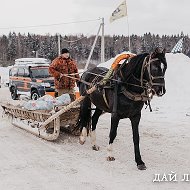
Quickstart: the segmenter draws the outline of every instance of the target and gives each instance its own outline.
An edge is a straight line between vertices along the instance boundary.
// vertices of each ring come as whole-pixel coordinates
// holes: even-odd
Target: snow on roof
[[[52,62],[50,60],[43,58],[20,58],[15,60],[15,65],[19,65],[34,64],[49,64]]]

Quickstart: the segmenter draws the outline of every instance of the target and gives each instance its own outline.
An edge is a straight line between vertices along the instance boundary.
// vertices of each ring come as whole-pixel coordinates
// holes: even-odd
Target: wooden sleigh
[[[13,105],[8,103],[1,103],[1,107],[2,107],[4,111],[4,115],[11,116],[12,120],[12,124],[17,127],[21,128],[39,137],[49,141],[52,141],[57,139],[60,133],[60,129],[62,129],[75,135],[79,135],[79,131],[75,130],[77,121],[78,119],[80,108],[79,103],[86,97],[84,96],[80,96],[79,98],[69,104],[65,106],[58,107],[58,110],[52,110],[46,111],[48,110],[42,110],[30,111],[22,108],[22,107]],[[91,89],[87,90],[87,94],[89,94],[96,90],[96,87],[92,87]]]

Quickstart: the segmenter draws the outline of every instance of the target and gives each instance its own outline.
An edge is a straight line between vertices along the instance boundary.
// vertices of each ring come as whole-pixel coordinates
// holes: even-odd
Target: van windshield
[[[49,74],[48,67],[33,67],[32,66],[31,71],[32,78],[47,78],[52,76]]]

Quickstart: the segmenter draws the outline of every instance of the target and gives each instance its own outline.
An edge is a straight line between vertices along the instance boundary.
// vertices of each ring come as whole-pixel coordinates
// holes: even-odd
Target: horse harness
[[[144,89],[142,93],[141,94],[128,91],[123,85],[121,88],[121,93],[127,97],[129,99],[133,101],[142,101],[149,105],[150,111],[151,109],[150,104],[150,100],[151,100],[153,96],[152,93],[152,88],[150,88],[154,85],[158,85],[163,86],[163,84],[162,83],[158,83],[152,82],[157,79],[164,78],[163,76],[153,77],[150,71],[150,66],[152,62],[159,60],[158,58],[151,58],[151,54],[144,58],[143,64],[142,66],[140,79],[137,79],[134,75],[133,77],[140,82],[141,85],[138,85],[126,83],[127,84],[140,87]],[[115,71],[110,79],[108,80],[113,81],[114,81],[114,85],[111,81],[109,84],[107,84],[101,89],[103,93],[103,98],[106,105],[109,109],[109,104],[106,95],[106,89],[112,89],[115,91],[114,96],[117,96],[117,90],[115,90],[113,89],[118,88],[118,83],[124,83],[120,81],[119,78],[113,78],[119,73],[122,79],[123,78],[124,78],[121,70],[123,66],[129,62],[130,61],[130,57],[129,59],[126,59],[123,64],[121,64],[119,68],[116,70]],[[105,72],[104,72],[100,74],[99,74],[95,77],[91,83],[87,82],[85,82],[88,86],[92,86],[95,84],[99,83],[99,79],[104,76]],[[144,80],[143,77],[144,73],[147,68],[149,78],[149,82]],[[117,98],[115,97],[114,98],[117,102]],[[97,74],[91,73],[92,74],[96,75]],[[116,110],[116,108],[112,108],[115,110]],[[85,81],[80,81],[83,82]]]
[[[131,85],[140,87],[144,89],[142,93],[141,94],[128,91],[123,85],[121,88],[121,93],[127,97],[129,99],[133,101],[142,101],[149,105],[150,111],[152,110],[150,104],[150,100],[151,100],[153,96],[152,93],[152,88],[150,88],[154,85],[158,85],[163,86],[163,84],[154,82],[155,81],[153,80],[165,78],[162,76],[158,76],[156,77],[151,75],[150,67],[151,63],[160,60],[157,58],[151,58],[151,55],[149,55],[144,58],[144,59],[141,71],[140,84],[142,85],[129,84]],[[110,85],[111,86],[106,85],[103,89],[103,97],[104,101],[108,108],[109,108],[109,106],[108,101],[106,97],[106,93],[105,89],[107,88],[117,88],[118,83],[120,83],[120,81],[115,80],[117,84],[116,83],[113,87]],[[131,60],[126,60],[115,72],[112,77],[114,77],[119,71],[121,78],[124,78],[122,73],[121,68]],[[144,80],[143,77],[145,70],[146,69],[147,69],[149,78],[149,82]],[[114,93],[114,96],[117,96],[117,93]],[[140,80],[136,78],[136,80],[137,80],[139,81]],[[115,92],[117,91],[115,90],[114,90]],[[114,99],[116,99],[115,97]],[[115,109],[114,107],[113,109]]]

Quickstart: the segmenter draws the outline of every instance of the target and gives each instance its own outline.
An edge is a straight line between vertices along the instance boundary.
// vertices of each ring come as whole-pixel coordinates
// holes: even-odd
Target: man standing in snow
[[[60,96],[63,94],[67,93],[70,95],[71,101],[72,101],[76,100],[74,86],[75,88],[75,82],[80,78],[78,72],[77,66],[75,61],[74,60],[70,58],[70,54],[68,50],[68,49],[65,48],[61,50],[61,55],[53,60],[49,68],[49,73],[54,77],[55,87],[56,91],[58,92],[58,96]],[[73,78],[68,77],[69,74],[75,74],[70,76]]]

